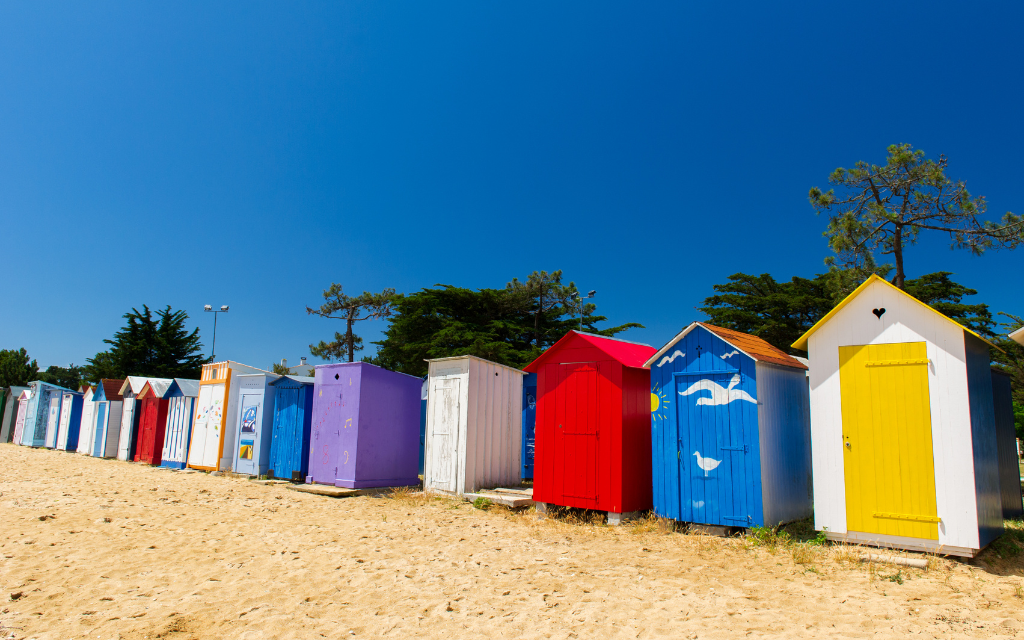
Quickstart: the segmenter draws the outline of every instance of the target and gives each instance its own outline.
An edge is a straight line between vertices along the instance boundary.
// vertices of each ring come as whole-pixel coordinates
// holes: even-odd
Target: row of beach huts
[[[659,517],[707,527],[738,528],[775,525],[814,516],[815,528],[832,540],[972,557],[1002,533],[1004,521],[1024,515],[1009,378],[990,367],[992,343],[874,275],[793,344],[809,357],[798,360],[755,336],[694,321],[661,348],[572,330],[522,371],[469,355],[428,360],[428,375],[421,379],[364,363],[318,364],[312,377],[282,376],[232,361],[205,365],[200,380],[130,377],[72,390],[41,382],[9,389],[0,425],[0,441],[183,469],[224,471],[356,489],[423,485],[426,491],[473,497],[496,488],[513,488],[532,478],[532,499],[541,515],[552,505],[606,511],[611,524],[652,508]]]

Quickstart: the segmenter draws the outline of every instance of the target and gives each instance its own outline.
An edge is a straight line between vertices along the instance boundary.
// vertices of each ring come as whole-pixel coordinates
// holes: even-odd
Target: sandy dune
[[[856,548],[785,545],[770,549],[748,540],[660,533],[653,521],[617,528],[565,520],[545,520],[496,508],[482,512],[465,503],[409,496],[332,499],[200,473],[181,473],[63,453],[0,444],[0,638],[325,638],[368,637],[641,638],[826,637],[889,637],[922,634],[926,637],[1012,637],[1024,632],[1022,556],[1000,559],[993,549],[971,564],[939,559],[926,571],[860,564]]]

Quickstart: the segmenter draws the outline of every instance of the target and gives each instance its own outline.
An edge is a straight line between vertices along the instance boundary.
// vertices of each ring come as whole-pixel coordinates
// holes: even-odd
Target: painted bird
[[[721,464],[721,460],[716,460],[709,457],[702,457],[699,452],[695,451],[693,454],[697,459],[698,466],[704,471],[705,477],[707,477],[710,471],[714,470]]]

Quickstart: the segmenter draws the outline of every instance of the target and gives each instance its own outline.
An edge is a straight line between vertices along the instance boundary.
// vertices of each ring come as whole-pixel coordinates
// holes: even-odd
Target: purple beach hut
[[[348,488],[362,488],[418,485],[418,470],[421,378],[388,371],[370,364],[358,363],[316,365],[307,483],[326,484]]]

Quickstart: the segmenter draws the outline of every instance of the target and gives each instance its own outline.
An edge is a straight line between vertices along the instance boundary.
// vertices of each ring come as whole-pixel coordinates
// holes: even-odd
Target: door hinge
[[[739,446],[725,446],[720,448],[723,450],[736,451],[740,451],[745,453],[749,451],[749,446],[746,444]]]

